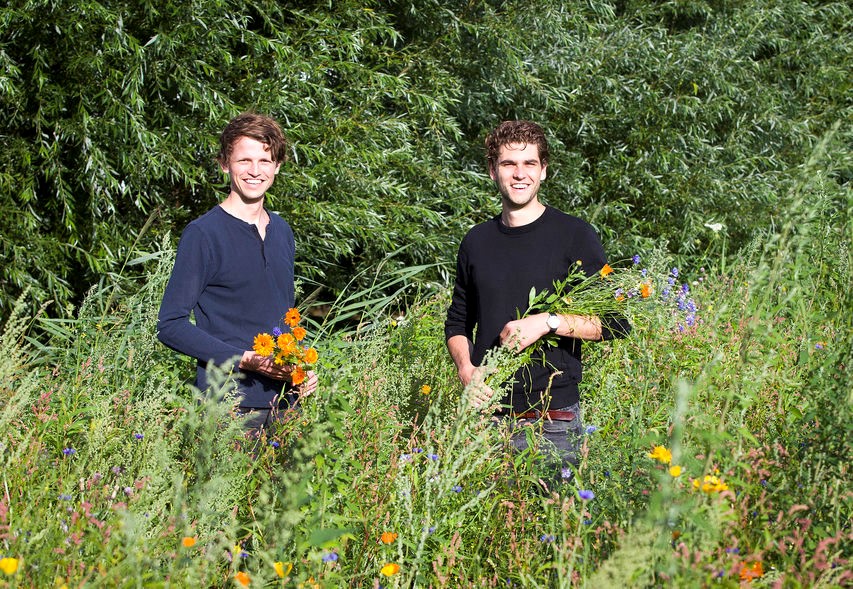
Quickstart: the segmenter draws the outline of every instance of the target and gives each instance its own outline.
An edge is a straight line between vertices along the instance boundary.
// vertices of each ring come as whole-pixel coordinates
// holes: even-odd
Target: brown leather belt
[[[556,420],[569,421],[576,419],[577,415],[572,411],[549,410],[544,412],[537,410],[532,410],[519,413],[512,412],[512,416],[517,419],[539,419],[543,417],[550,421]]]

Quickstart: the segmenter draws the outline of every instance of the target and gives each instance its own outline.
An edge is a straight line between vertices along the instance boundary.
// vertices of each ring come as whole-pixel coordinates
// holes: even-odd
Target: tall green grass
[[[587,431],[574,484],[551,485],[535,454],[508,451],[505,431],[467,405],[444,347],[442,325],[449,294],[443,288],[391,313],[391,300],[372,305],[370,291],[334,302],[326,324],[314,324],[322,387],[276,429],[259,440],[244,439],[229,416],[233,379],[219,373],[213,393],[201,395],[185,383],[193,365],[157,344],[154,331],[158,304],[172,262],[168,250],[146,261],[145,280],[117,295],[105,285],[92,291],[73,322],[38,319],[43,335],[35,341],[22,299],[0,338],[0,423],[2,458],[0,553],[9,572],[0,571],[0,587],[230,587],[234,586],[373,587],[636,587],[669,586],[842,587],[852,582],[850,508],[851,305],[850,194],[830,191],[816,171],[787,195],[786,221],[742,252],[734,264],[711,259],[676,276],[664,251],[639,252],[656,291],[633,318],[635,329],[630,338],[589,346],[582,394]],[[729,489],[706,492],[693,488],[710,475]],[[648,457],[655,445],[672,451],[670,465]],[[407,272],[376,278],[386,291],[389,280],[405,285]],[[356,331],[348,314],[358,312]]]

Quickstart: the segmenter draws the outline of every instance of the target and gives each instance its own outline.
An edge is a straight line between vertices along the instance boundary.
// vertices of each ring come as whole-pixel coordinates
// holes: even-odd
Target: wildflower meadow
[[[23,296],[0,337],[0,457],[0,587],[373,587],[846,587],[853,584],[850,469],[853,276],[849,201],[827,196],[817,173],[789,193],[785,220],[733,256],[713,251],[689,265],[674,263],[664,245],[612,264],[613,272],[595,279],[610,287],[635,328],[627,339],[587,345],[582,400],[585,429],[580,466],[570,479],[550,485],[535,452],[510,452],[505,431],[468,403],[445,349],[442,327],[449,296],[445,286],[417,294],[407,306],[371,291],[343,294],[323,318],[301,314],[322,386],[276,428],[257,440],[244,438],[230,416],[233,378],[221,370],[211,393],[203,396],[189,385],[192,363],[156,343],[156,313],[173,258],[169,245],[129,267],[123,276],[93,287],[72,320],[32,316]],[[416,267],[376,274],[376,286],[404,285]],[[488,359],[495,371],[519,359],[505,352]]]

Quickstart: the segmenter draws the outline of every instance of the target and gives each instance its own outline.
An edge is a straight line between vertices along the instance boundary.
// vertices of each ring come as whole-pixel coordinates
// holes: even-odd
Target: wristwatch
[[[547,320],[546,319],[546,324],[549,329],[549,334],[554,334],[560,326],[561,322],[559,316],[553,313],[549,313]]]

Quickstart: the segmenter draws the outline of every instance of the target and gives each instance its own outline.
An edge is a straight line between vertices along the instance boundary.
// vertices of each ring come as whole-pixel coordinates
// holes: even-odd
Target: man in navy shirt
[[[495,391],[483,385],[480,365],[489,349],[499,346],[514,346],[519,352],[550,333],[560,336],[556,346],[544,346],[542,354],[514,375],[514,384],[502,400],[498,415],[511,419],[512,443],[518,450],[527,447],[526,435],[519,425],[533,424],[540,439],[540,450],[556,465],[556,479],[572,477],[571,464],[576,465],[581,425],[579,386],[582,374],[581,351],[583,341],[609,339],[627,334],[631,327],[624,318],[565,315],[543,313],[516,319],[527,311],[530,288],[540,292],[553,289],[554,281],[566,279],[570,269],[579,264],[588,276],[600,271],[606,263],[604,249],[594,229],[584,221],[539,202],[538,191],[547,174],[549,151],[544,132],[536,123],[510,120],[499,125],[486,139],[488,170],[501,196],[501,214],[471,229],[461,243],[457,259],[457,274],[445,324],[446,343],[462,384],[481,383],[467,390],[475,407],[489,406]]]
[[[265,196],[286,157],[286,140],[278,124],[271,118],[253,113],[244,113],[230,121],[220,136],[220,150],[217,159],[221,169],[230,176],[230,191],[225,200],[187,226],[180,239],[173,271],[165,291],[158,318],[158,338],[166,345],[197,360],[196,386],[203,391],[208,388],[206,366],[211,361],[218,365],[231,362],[238,375],[239,406],[237,410],[247,430],[254,431],[269,424],[279,411],[294,403],[298,394],[308,395],[317,387],[317,376],[310,371],[305,382],[294,390],[285,388],[293,366],[277,365],[268,357],[261,356],[252,350],[254,336],[277,328],[288,330],[282,319],[286,311],[294,305],[294,235],[287,222],[264,207]],[[189,321],[192,312],[196,323]]]

